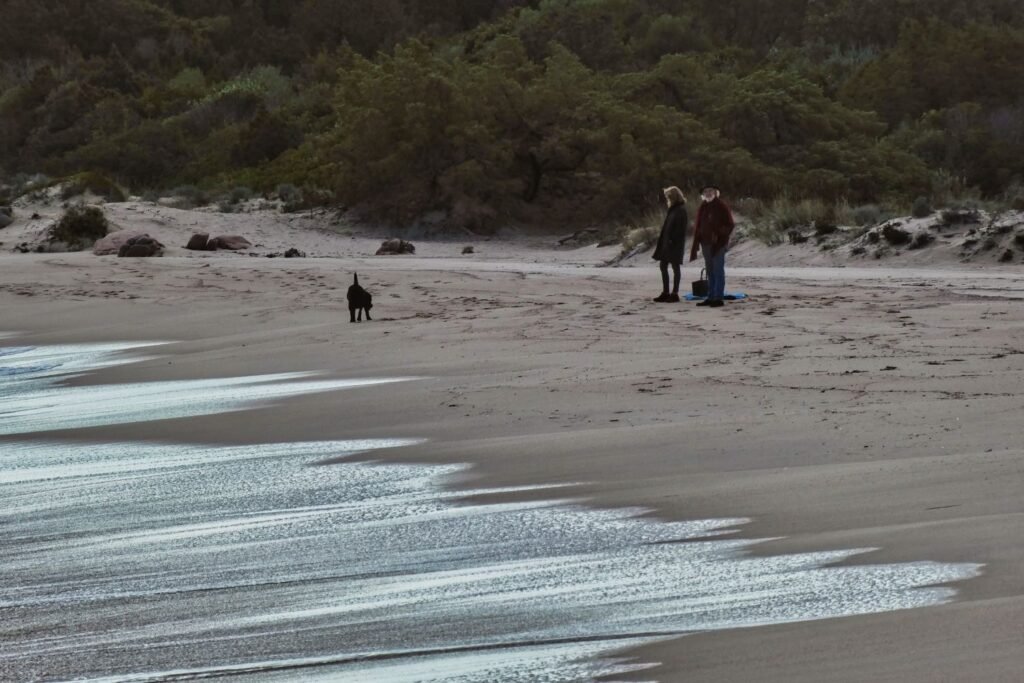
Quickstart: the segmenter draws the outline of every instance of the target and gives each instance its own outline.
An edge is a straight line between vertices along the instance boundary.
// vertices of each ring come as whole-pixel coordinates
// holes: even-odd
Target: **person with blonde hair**
[[[685,249],[685,238],[688,221],[685,196],[677,186],[671,186],[662,191],[668,208],[653,256],[659,262],[662,277],[663,291],[658,297],[654,298],[654,302],[679,302],[679,288],[681,276],[681,266]],[[673,271],[673,285],[670,293],[668,269],[671,264]]]

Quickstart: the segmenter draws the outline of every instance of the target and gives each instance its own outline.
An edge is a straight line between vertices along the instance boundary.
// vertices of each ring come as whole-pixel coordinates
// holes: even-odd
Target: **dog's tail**
[[[359,285],[358,280],[358,274],[356,273],[354,273],[354,285],[357,286]]]

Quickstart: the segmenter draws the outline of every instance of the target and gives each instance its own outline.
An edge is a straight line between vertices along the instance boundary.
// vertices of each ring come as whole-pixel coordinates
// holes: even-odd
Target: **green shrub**
[[[124,190],[109,178],[101,174],[93,172],[83,172],[73,176],[66,181],[61,191],[61,199],[66,200],[82,195],[87,192],[103,198],[109,202],[123,202],[127,200],[127,195]]]
[[[884,225],[881,230],[882,236],[890,245],[896,246],[900,246],[912,243],[913,236],[908,231],[904,230],[898,222],[895,222]]]
[[[109,224],[102,210],[94,206],[74,205],[67,210],[50,232],[51,241],[65,243],[70,250],[80,250],[88,248],[97,240],[105,236],[109,229]]]
[[[789,243],[795,245],[804,243],[809,240],[809,236],[802,232],[798,230],[792,230],[787,233],[787,236]]]
[[[277,186],[275,193],[282,202],[292,202],[301,201],[302,196],[300,191],[294,184],[285,183]]]
[[[254,192],[250,188],[243,186],[237,186],[232,189],[229,196],[230,203],[236,204],[250,199],[254,196]]]
[[[304,199],[303,192],[293,184],[287,183],[277,185],[276,194],[282,203],[282,210],[286,212],[293,212],[304,208]]]
[[[941,216],[942,223],[948,226],[979,223],[981,217],[980,213],[977,209],[970,206],[964,206],[960,207],[954,207],[948,208],[942,211]]]
[[[935,241],[935,236],[925,231],[920,231],[915,233],[910,244],[910,249],[919,249],[927,246]]]
[[[51,181],[47,176],[40,174],[33,176],[23,173],[18,173],[8,179],[6,182],[0,181],[0,187],[2,187],[2,191],[0,191],[0,204],[9,204],[18,198],[41,188],[50,187]],[[0,178],[4,177],[0,172]]]
[[[759,199],[750,197],[745,197],[732,202],[730,205],[734,213],[753,221],[763,218],[766,212],[766,203]]]
[[[819,199],[807,199],[796,201],[783,197],[772,202],[769,209],[768,214],[776,228],[781,231],[785,231],[795,228],[813,227],[819,225],[835,225],[835,214],[834,207]]]
[[[218,94],[223,95],[237,92],[252,93],[263,97],[268,109],[273,110],[277,109],[286,103],[293,95],[293,91],[290,79],[281,73],[279,66],[271,66],[264,65],[255,67],[248,72],[221,86]]]
[[[198,98],[203,96],[207,90],[207,84],[206,79],[202,71],[197,68],[186,68],[181,71],[167,83],[167,87],[172,91],[181,95],[192,98]]]
[[[783,243],[786,237],[786,233],[779,231],[769,221],[757,221],[743,227],[743,234],[768,246],[776,246]],[[799,233],[795,230],[790,233]]]
[[[855,224],[859,226],[867,226],[874,225],[882,221],[884,215],[882,209],[878,206],[874,204],[859,205],[853,209],[853,216]]]
[[[849,226],[856,225],[854,210],[844,198],[835,203],[833,208],[834,214],[834,219],[837,226]]]
[[[919,196],[914,200],[911,213],[916,218],[924,218],[932,214],[933,210],[929,201],[925,196]]]
[[[189,208],[208,205],[211,200],[209,194],[193,185],[181,185],[172,190],[171,195],[182,200],[185,206]]]
[[[302,142],[302,129],[293,122],[289,122],[284,116],[260,110],[253,119],[242,127],[238,139],[231,152],[231,157],[235,164],[242,166],[255,166],[273,160],[289,149],[296,147]]]
[[[135,127],[129,129],[123,133],[96,137],[66,156],[62,163],[75,168],[96,169],[115,176],[131,186],[152,187],[166,187],[175,178],[190,155],[194,154],[199,145],[190,144],[177,124],[154,120],[145,120]]]
[[[622,248],[621,252],[624,256],[638,248],[645,249],[655,244],[660,234],[660,226],[647,226],[630,229],[626,232],[622,240]]]
[[[783,195],[765,206],[759,217],[753,220],[753,225],[745,229],[745,234],[770,246],[777,245],[788,239],[791,243],[798,244],[806,240],[803,233],[805,229],[813,230],[819,237],[837,231],[837,205],[817,199],[806,199],[795,201]]]
[[[645,36],[639,40],[638,51],[652,63],[656,62],[663,56],[677,53],[702,51],[710,47],[710,39],[699,30],[695,28],[697,24],[693,19],[689,17],[664,14],[654,19],[650,24]]]

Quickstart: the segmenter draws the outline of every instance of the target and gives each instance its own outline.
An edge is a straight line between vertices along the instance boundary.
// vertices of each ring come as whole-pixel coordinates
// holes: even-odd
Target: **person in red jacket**
[[[719,307],[724,305],[725,271],[725,256],[735,223],[731,210],[720,197],[720,190],[716,186],[708,185],[701,189],[702,203],[696,215],[694,236],[690,253],[690,261],[696,260],[698,245],[704,258],[708,284],[708,297],[703,301],[697,303],[698,306]]]

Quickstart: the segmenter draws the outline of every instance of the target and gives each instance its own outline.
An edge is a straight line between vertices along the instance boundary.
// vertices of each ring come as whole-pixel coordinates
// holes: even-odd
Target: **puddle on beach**
[[[834,567],[860,550],[751,558],[752,541],[729,537],[743,519],[664,522],[640,516],[641,510],[594,510],[562,500],[491,504],[470,503],[446,484],[466,467],[350,463],[313,467],[320,460],[416,443],[408,440],[374,440],[227,446],[138,443],[83,444],[23,438],[0,440],[0,567],[0,680],[177,680],[221,675],[266,680],[525,682],[581,681],[644,667],[613,658],[621,649],[684,633],[911,608],[949,601],[955,590],[938,585],[977,575],[978,565],[923,563]],[[61,377],[125,360],[122,348],[98,347],[0,351],[0,433],[27,433],[109,422],[78,389],[58,386]],[[240,379],[193,384],[181,382],[127,385],[146,399],[131,419],[206,414],[226,405],[235,410],[284,393],[253,393],[307,384],[307,391],[327,390],[323,380]],[[17,409],[19,396],[45,396],[47,408]],[[197,394],[219,396],[195,413]],[[103,388],[115,402],[123,385]]]

